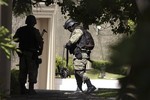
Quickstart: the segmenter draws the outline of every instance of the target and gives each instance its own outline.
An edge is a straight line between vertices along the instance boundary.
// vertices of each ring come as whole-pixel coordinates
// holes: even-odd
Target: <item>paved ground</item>
[[[113,98],[104,98],[100,97],[94,93],[93,93],[89,95],[81,93],[75,93],[72,91],[65,91],[49,90],[37,90],[37,94],[35,95],[15,95],[11,96],[6,100],[116,100]]]

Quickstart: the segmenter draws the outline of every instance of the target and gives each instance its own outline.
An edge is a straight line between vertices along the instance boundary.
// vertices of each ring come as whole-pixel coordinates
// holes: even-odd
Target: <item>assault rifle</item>
[[[44,28],[41,34],[42,38],[45,32],[46,34],[47,32]]]
[[[37,63],[38,65],[42,63],[42,59],[38,57],[40,56],[38,54],[37,56],[36,60],[37,58]],[[48,32],[44,29],[43,28],[41,35],[43,39],[44,34]],[[43,50],[43,47],[42,48]]]

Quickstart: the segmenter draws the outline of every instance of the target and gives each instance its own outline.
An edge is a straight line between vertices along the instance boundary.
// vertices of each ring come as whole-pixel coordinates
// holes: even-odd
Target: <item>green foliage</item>
[[[12,7],[13,11],[13,13],[16,17],[17,16],[24,15],[22,16],[28,15],[32,13],[32,4],[31,0],[13,0],[13,9]]]
[[[104,70],[106,72],[117,74],[126,75],[127,71],[128,71],[128,67],[114,67],[113,63],[112,63],[108,61],[101,60],[99,61],[93,61],[92,66],[93,68],[99,70],[99,71],[103,71]]]
[[[92,24],[100,25],[106,23],[110,23],[112,30],[115,34],[120,33],[126,33],[128,34],[133,32],[134,28],[135,27],[131,27],[130,22],[133,22],[135,26],[136,25],[138,18],[138,12],[139,14],[135,0],[79,0],[78,2],[73,0],[65,0],[61,1],[61,0],[56,2],[61,8],[61,12],[66,16],[64,17],[68,16],[71,17],[79,22],[83,23],[84,27],[87,28]],[[34,6],[38,6],[38,3],[43,2],[44,2],[46,6],[48,6],[54,3],[54,0],[13,0],[13,11],[15,16],[23,15],[27,15],[32,13],[32,5]]]
[[[61,58],[63,57],[57,56],[56,57],[56,66],[65,66],[65,60],[63,59]]]
[[[128,20],[128,25],[130,28],[130,33],[134,33],[135,31],[136,26],[134,21],[130,20]]]
[[[70,74],[73,74],[74,72],[73,66],[73,62],[71,58],[69,58],[68,64],[68,68],[66,65],[66,60],[65,59],[61,59],[63,58],[59,56],[56,56],[56,69],[55,67],[57,73],[58,71],[57,67],[59,66],[62,67],[67,67],[69,70]]]
[[[50,6],[49,5],[54,3],[54,0],[13,0],[13,13],[16,17],[19,16],[23,16],[27,15],[32,14],[32,6],[37,7],[35,6],[39,6],[39,4],[37,3],[44,2],[46,6]]]
[[[130,20],[136,23],[138,15],[138,10],[136,6],[136,4],[134,0],[80,0],[80,2],[76,3],[72,1],[74,0],[65,0],[61,3],[58,4],[61,6],[62,14],[67,14],[67,16],[69,16],[75,19],[80,22],[82,22],[84,26],[88,28],[89,25],[94,24],[100,25],[106,23],[110,23],[112,28],[112,31],[115,33],[131,33],[131,28],[128,24],[128,20]]]
[[[6,94],[8,91],[9,90],[4,90],[3,92],[3,89],[0,89],[0,100],[6,99]],[[5,30],[1,29],[4,27],[0,27],[0,44],[2,39],[3,40],[2,38],[5,33],[6,32],[9,30]],[[6,0],[0,0],[0,5],[6,5],[8,4],[4,1]],[[1,43],[0,45],[0,50],[1,48]],[[1,81],[0,79],[0,83],[1,85]]]
[[[130,67],[134,65],[139,66],[146,67],[144,66],[148,67],[150,65],[149,60],[150,52],[149,54],[150,48],[150,47],[148,43],[150,42],[149,38],[150,36],[149,22],[144,23],[143,18],[141,22],[138,26],[135,33],[133,34],[129,37],[125,37],[120,41],[116,44],[111,46],[110,48],[111,52],[110,59],[112,63],[112,66],[115,67],[129,66]]]
[[[16,47],[16,45],[12,43],[13,40],[12,39],[10,33],[9,35],[9,30],[3,26],[0,26],[0,49],[2,49],[5,53],[7,58],[10,58],[11,53],[11,49],[12,51],[17,50]],[[7,5],[6,0],[0,0],[0,5]]]
[[[13,41],[13,39],[12,39],[10,34],[9,33],[8,29],[4,28],[6,27],[1,26],[0,29],[0,49],[2,49],[5,53],[8,59],[9,58],[10,58],[11,53],[11,49],[12,51],[17,50],[16,47],[16,45],[12,43]]]
[[[99,61],[93,61],[92,63],[92,67],[95,69],[101,70],[102,68],[106,68],[110,66],[111,63],[108,61],[101,60]]]
[[[0,5],[7,5],[6,0],[0,0]]]
[[[111,46],[110,47],[111,52],[112,52],[110,56],[110,59],[112,63],[112,66],[115,67],[127,66],[127,65],[131,64],[131,63],[133,56],[134,49],[135,47],[134,43],[133,39],[134,40],[133,36],[129,37],[125,37],[120,41],[118,43]]]

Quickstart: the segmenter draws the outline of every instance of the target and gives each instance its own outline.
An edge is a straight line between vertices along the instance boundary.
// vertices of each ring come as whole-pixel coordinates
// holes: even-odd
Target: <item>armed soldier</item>
[[[88,94],[92,92],[97,88],[93,85],[92,84],[90,80],[85,74],[86,70],[87,60],[91,59],[90,58],[90,53],[91,51],[94,47],[94,43],[93,39],[90,34],[88,34],[89,32],[81,27],[78,22],[77,22],[72,19],[69,19],[65,22],[64,27],[64,28],[69,30],[71,33],[71,35],[68,42],[65,46],[70,52],[70,53],[74,55],[73,60],[74,67],[75,71],[75,76],[78,88],[83,92],[82,88],[82,84],[83,82],[86,83],[88,88],[86,92]],[[87,41],[86,37],[91,37],[88,39],[91,39],[91,40]],[[91,44],[90,43],[89,41],[90,41],[92,40]],[[87,44],[85,43],[89,42],[89,44]]]
[[[13,38],[17,41],[14,42],[19,42],[19,48],[21,52],[18,52],[19,58],[19,74],[20,90],[21,94],[36,94],[36,91],[34,89],[34,85],[37,81],[38,67],[41,62],[41,60],[37,58],[42,54],[43,46],[43,39],[39,31],[39,30],[34,27],[37,22],[35,16],[31,15],[27,16],[25,23],[28,25],[18,28]],[[27,76],[28,76],[29,87],[29,91],[27,88],[26,90],[25,84],[27,80]]]

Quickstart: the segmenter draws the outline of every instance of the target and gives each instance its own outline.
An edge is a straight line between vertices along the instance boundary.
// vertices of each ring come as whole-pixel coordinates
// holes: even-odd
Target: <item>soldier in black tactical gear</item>
[[[87,84],[87,89],[86,93],[88,94],[92,92],[97,88],[93,85],[92,84],[90,80],[86,75],[86,69],[87,61],[90,57],[90,50],[84,46],[83,45],[86,40],[83,37],[85,30],[82,26],[80,26],[78,22],[77,22],[72,19],[69,19],[65,22],[64,27],[64,28],[69,30],[71,32],[71,36],[70,36],[69,40],[65,46],[70,52],[72,55],[73,53],[73,62],[75,71],[75,75],[74,73],[76,79],[77,85],[79,90],[83,92],[82,88],[82,84],[85,83]]]
[[[13,38],[16,40],[14,41],[19,43],[19,48],[20,52],[18,52],[19,60],[19,74],[20,90],[21,94],[36,94],[36,91],[34,89],[34,85],[37,81],[38,68],[39,64],[40,63],[41,63],[40,59],[38,59],[38,55],[39,57],[42,53],[43,47],[43,39],[39,31],[39,30],[34,27],[37,22],[35,16],[31,15],[27,16],[25,23],[27,25],[22,27],[18,28]],[[27,80],[27,76],[29,80],[28,79],[29,85],[29,89],[26,89],[25,84]]]

